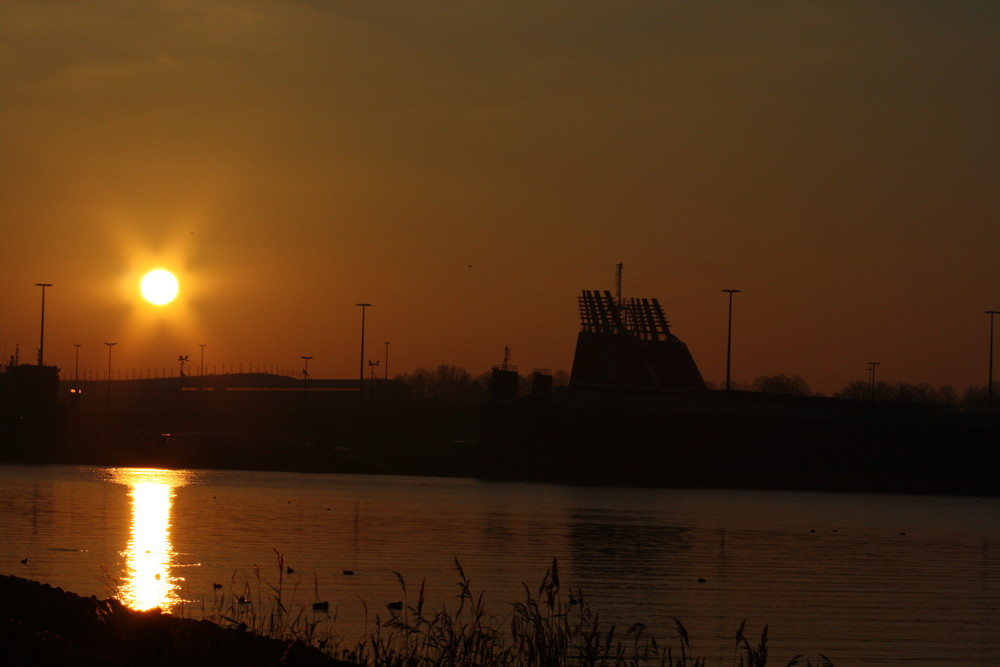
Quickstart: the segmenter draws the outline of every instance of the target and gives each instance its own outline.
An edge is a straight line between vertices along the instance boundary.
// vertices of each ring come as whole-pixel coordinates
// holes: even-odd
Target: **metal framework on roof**
[[[631,337],[647,341],[680,342],[670,331],[668,321],[657,299],[633,298],[622,300],[612,295],[610,291],[586,290],[578,298],[582,332]]]

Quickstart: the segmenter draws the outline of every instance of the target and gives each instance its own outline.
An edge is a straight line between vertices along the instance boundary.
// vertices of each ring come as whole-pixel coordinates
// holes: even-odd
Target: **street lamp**
[[[44,337],[45,309],[45,291],[47,287],[51,287],[53,284],[45,283],[36,283],[35,285],[42,288],[41,313],[40,342],[38,352],[38,366],[43,366]]]
[[[372,304],[366,303],[358,303],[355,305],[362,308],[361,328],[360,361],[359,372],[359,391],[361,411],[364,407],[364,394],[363,390],[364,372],[365,361],[364,356],[365,330],[365,316],[366,308],[372,306]]]
[[[992,412],[993,382],[993,352],[994,330],[994,316],[1000,313],[1000,311],[991,310],[983,312],[990,315],[990,328],[989,351],[988,373],[987,394],[987,410]]]
[[[78,371],[79,365],[79,349],[82,344],[74,344],[75,350],[75,365],[74,382],[79,382],[79,375]]]
[[[874,401],[875,395],[875,374],[877,365],[880,365],[880,362],[871,361],[873,362],[868,362],[869,366],[870,380],[870,399]]]
[[[731,350],[732,328],[732,299],[734,293],[740,293],[742,290],[734,289],[724,289],[720,291],[729,294],[728,315],[727,342],[726,371],[726,391],[730,391],[731,381]]]
[[[201,355],[199,375],[204,376],[204,350],[207,344],[198,344],[201,349]]]
[[[309,361],[314,357],[311,356],[304,355],[299,358],[304,359],[303,378],[302,408],[301,425],[303,441],[305,441],[306,427],[306,412],[307,390],[307,384],[309,375],[308,368]]]
[[[111,387],[112,353],[112,348],[118,343],[114,342],[106,342],[104,343],[108,348],[108,361],[107,384],[106,411],[106,419],[109,424],[110,422]]]
[[[388,365],[389,349],[390,341],[384,341],[385,347],[384,374],[384,380],[387,380],[388,376]]]

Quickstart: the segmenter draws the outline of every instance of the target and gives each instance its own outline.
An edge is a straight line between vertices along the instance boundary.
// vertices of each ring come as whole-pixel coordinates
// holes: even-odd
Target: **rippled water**
[[[829,655],[837,664],[1000,664],[1000,500],[987,498],[601,488],[487,482],[464,479],[213,471],[148,471],[60,466],[0,467],[0,566],[3,572],[43,581],[85,595],[108,596],[113,590],[135,607],[188,605],[189,615],[216,596],[258,579],[278,585],[277,551],[294,572],[281,575],[285,598],[301,604],[328,599],[345,633],[360,633],[376,612],[386,616],[385,604],[403,598],[395,572],[405,577],[411,600],[424,579],[430,603],[454,605],[458,591],[454,560],[459,558],[476,591],[485,591],[489,610],[503,616],[522,595],[521,581],[536,586],[553,558],[558,559],[564,586],[580,587],[606,620],[626,625],[639,621],[658,637],[674,641],[674,616],[688,627],[696,653],[730,665],[734,632],[744,618],[755,636],[768,623],[774,664],[783,664],[797,653]]]

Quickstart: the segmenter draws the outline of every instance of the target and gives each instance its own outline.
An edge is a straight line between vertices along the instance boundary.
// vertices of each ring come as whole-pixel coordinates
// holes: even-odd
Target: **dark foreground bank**
[[[252,667],[286,666],[301,667],[350,667],[348,663],[335,660],[302,643],[267,638],[244,631],[223,628],[211,622],[180,618],[154,610],[143,612],[131,610],[112,599],[85,598],[48,585],[12,576],[0,576],[0,664],[9,667],[56,665],[72,667],[91,666],[125,667],[154,665],[161,666],[198,666],[241,665]]]

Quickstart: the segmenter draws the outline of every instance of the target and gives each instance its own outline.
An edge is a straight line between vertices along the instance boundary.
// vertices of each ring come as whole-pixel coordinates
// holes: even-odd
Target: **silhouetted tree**
[[[976,385],[968,387],[963,393],[960,406],[963,410],[976,412],[987,411],[988,407],[988,396],[987,387],[985,384],[980,386]],[[993,382],[993,406],[994,410],[998,409],[998,404],[1000,404],[1000,382]]]
[[[462,402],[477,401],[481,399],[484,393],[484,387],[478,382],[463,368],[444,364],[440,364],[432,375],[432,397],[436,400],[455,402]]]
[[[468,403],[481,400],[485,392],[485,385],[481,378],[475,378],[463,368],[446,364],[442,364],[433,370],[418,368],[413,373],[396,376],[409,386],[413,397],[417,399],[449,403]]]
[[[424,368],[418,368],[411,373],[398,375],[397,379],[405,383],[410,388],[412,397],[419,399],[425,399],[430,397],[431,393],[430,387],[431,383],[431,372]]]
[[[752,385],[752,391],[758,392],[788,394],[802,396],[806,396],[812,394],[809,386],[803,378],[799,375],[789,376],[782,374],[770,376],[761,376],[755,379]]]
[[[948,405],[957,406],[959,399],[957,391],[950,385],[943,385],[938,390],[938,396],[940,401]]]
[[[847,399],[868,399],[872,397],[871,386],[869,382],[860,380],[855,380],[848,383],[841,391],[834,394],[835,397]]]
[[[937,392],[933,387],[926,383],[912,384],[901,381],[892,386],[890,392],[890,400],[894,400],[921,403],[938,403],[940,400]]]
[[[951,385],[944,385],[937,389],[926,383],[920,383],[914,384],[901,381],[896,383],[876,382],[874,396],[875,400],[884,400],[917,403],[932,405],[942,405],[959,406],[957,391]],[[850,381],[840,392],[833,395],[840,398],[851,399],[868,399],[873,397],[870,383],[862,380]],[[962,400],[962,407],[968,409],[967,404],[970,400],[975,401],[975,388],[970,388],[966,390]],[[984,395],[986,389],[980,388]]]

